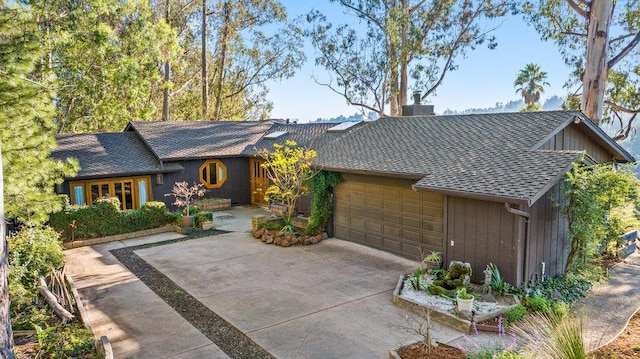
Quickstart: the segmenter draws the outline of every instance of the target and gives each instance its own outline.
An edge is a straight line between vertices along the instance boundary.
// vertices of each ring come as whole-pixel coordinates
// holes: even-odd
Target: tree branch
[[[636,114],[640,113],[640,108],[633,109],[625,107],[621,105],[619,105],[608,100],[607,99],[604,103],[613,109],[617,111],[619,111],[632,114]]]
[[[576,3],[572,0],[566,0],[567,4],[577,13],[581,16],[587,18],[588,18],[589,14],[585,9],[581,8],[579,4]],[[578,0],[579,1],[583,4],[590,7],[590,3],[584,4],[587,2],[583,0],[582,1]]]
[[[607,65],[609,70],[610,69],[614,66],[623,58],[633,50],[636,45],[640,42],[640,32],[638,32],[632,40],[615,56],[609,61]]]

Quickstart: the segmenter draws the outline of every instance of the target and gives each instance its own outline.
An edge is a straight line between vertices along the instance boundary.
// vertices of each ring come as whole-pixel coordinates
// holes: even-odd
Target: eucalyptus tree
[[[516,87],[516,92],[522,95],[525,105],[525,110],[540,110],[541,108],[539,104],[540,97],[544,90],[544,85],[550,85],[546,81],[547,77],[547,73],[541,70],[539,65],[531,63],[526,65],[524,69],[520,70],[519,74],[514,82],[514,86]]]
[[[456,58],[465,56],[479,45],[486,44],[491,50],[497,45],[491,33],[495,28],[493,19],[502,17],[515,10],[515,4],[508,0],[450,0],[436,1],[414,0],[331,0],[341,6],[347,14],[355,16],[359,21],[355,23],[334,25],[331,20],[315,9],[307,14],[308,27],[305,33],[311,40],[316,50],[316,64],[325,68],[329,74],[329,80],[315,79],[318,83],[329,88],[346,99],[348,103],[376,113],[380,116],[388,114],[397,115],[406,103],[411,80],[413,89],[423,91],[422,100],[434,94],[436,90],[443,82],[447,73],[457,68]]]
[[[574,107],[578,107],[596,123],[609,121],[617,118],[622,122],[623,114],[628,114],[627,121],[622,130],[627,133],[640,110],[640,52],[638,44],[640,43],[640,0],[540,0],[524,2],[524,10],[544,40],[551,40],[557,44],[565,62],[574,69],[572,78],[565,84],[569,88],[580,83],[580,88],[576,93],[581,92],[579,104],[576,99],[572,102]]]

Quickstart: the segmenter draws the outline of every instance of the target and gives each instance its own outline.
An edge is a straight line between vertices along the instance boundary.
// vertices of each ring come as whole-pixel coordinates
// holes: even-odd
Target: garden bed
[[[478,323],[487,321],[497,317],[506,310],[513,308],[520,303],[516,296],[511,295],[499,298],[497,301],[486,301],[487,296],[481,296],[474,300],[474,314],[469,317],[465,317],[462,313],[458,313],[456,308],[455,299],[432,295],[424,291],[417,291],[413,289],[409,281],[409,275],[404,275],[399,278],[398,282],[393,294],[393,303],[398,306],[408,309],[417,313],[421,313],[430,308],[432,318],[441,323],[466,333],[471,331],[472,322]]]
[[[217,198],[208,198],[195,201],[194,206],[198,207],[201,211],[219,211],[226,210],[231,208],[231,199]]]
[[[110,236],[101,237],[97,238],[92,238],[67,242],[64,242],[63,245],[65,249],[69,249],[111,242],[134,238],[144,236],[174,231],[174,225],[165,225],[165,226],[149,229],[133,232],[126,233]]]

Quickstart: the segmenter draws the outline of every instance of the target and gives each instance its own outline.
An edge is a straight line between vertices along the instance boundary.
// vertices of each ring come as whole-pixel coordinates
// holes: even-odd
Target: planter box
[[[220,211],[232,208],[231,207],[231,199],[211,198],[207,199],[199,200],[194,202],[194,206],[198,207],[201,211]]]

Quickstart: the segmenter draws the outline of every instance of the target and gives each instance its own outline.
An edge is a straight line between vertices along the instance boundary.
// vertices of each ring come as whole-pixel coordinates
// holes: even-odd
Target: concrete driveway
[[[413,270],[417,263],[390,254],[336,239],[329,239],[315,245],[284,248],[264,244],[243,231],[136,250],[137,256],[164,274],[180,287],[277,358],[387,358],[389,350],[418,339],[401,328],[407,326],[404,316],[412,314],[392,305],[391,296],[399,275]],[[226,354],[214,343],[192,326],[114,258],[108,250],[167,238],[157,237],[125,241],[67,251],[68,263],[97,334],[109,336],[117,358],[227,358]],[[435,323],[434,338],[447,343],[459,338],[463,334]]]

